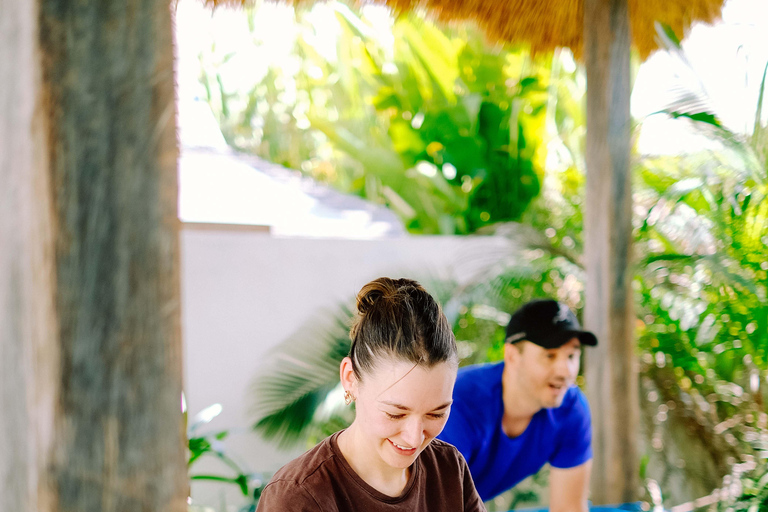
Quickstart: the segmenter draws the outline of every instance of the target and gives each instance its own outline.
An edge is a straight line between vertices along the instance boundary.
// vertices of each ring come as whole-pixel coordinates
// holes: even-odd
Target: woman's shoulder
[[[261,494],[257,511],[289,510],[299,512],[321,510],[316,497],[318,489],[323,489],[327,475],[333,471],[327,467],[334,465],[335,454],[331,444],[331,436],[300,456],[289,462],[276,472]]]
[[[465,459],[455,446],[439,439],[433,439],[429,445],[424,450],[421,455],[422,462],[427,466],[431,465],[440,468],[444,468],[447,466],[462,468],[466,467]],[[430,471],[430,468],[426,467],[427,471]]]
[[[299,485],[303,485],[307,479],[313,475],[326,464],[334,459],[335,455],[331,443],[332,436],[323,440],[317,445],[300,456],[285,464],[282,468],[278,470],[270,481],[270,484],[277,481],[288,482],[292,482]]]
[[[286,510],[293,512],[319,512],[322,508],[313,493],[306,489],[301,485],[293,481],[280,479],[273,479],[264,489],[261,494],[257,507],[256,512],[282,512]]]

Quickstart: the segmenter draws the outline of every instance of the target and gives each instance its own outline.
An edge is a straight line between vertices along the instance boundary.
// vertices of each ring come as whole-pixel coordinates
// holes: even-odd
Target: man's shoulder
[[[489,435],[503,411],[501,395],[501,372],[504,368],[498,364],[483,364],[464,367],[460,369],[454,389],[453,396],[454,400],[449,418],[445,428],[440,438],[459,447],[464,456],[469,457],[467,452],[469,445],[476,446]]]
[[[567,469],[581,465],[592,457],[591,442],[592,438],[591,425],[591,416],[587,400],[583,392],[577,387],[573,386],[568,391],[561,407],[553,410],[552,418],[556,432],[551,438],[556,441],[554,445],[555,450],[548,460],[553,468]]]
[[[567,390],[561,405],[558,407],[546,410],[544,417],[547,418],[544,422],[539,422],[540,427],[551,431],[551,435],[558,439],[562,436],[569,438],[576,434],[585,432],[591,428],[591,416],[587,399],[583,392],[577,386],[573,386]]]
[[[486,363],[462,367],[459,370],[454,390],[454,394],[458,396],[463,395],[485,397],[500,393],[501,389],[501,378],[503,370],[503,363]]]
[[[463,417],[464,421],[477,425],[478,423],[483,424],[496,418],[501,412],[502,389],[501,376],[503,369],[503,362],[493,364],[481,364],[468,366],[460,368],[454,388],[452,414]]]
[[[561,405],[553,410],[558,416],[585,415],[589,413],[587,397],[579,387],[574,385],[569,388],[566,392]]]

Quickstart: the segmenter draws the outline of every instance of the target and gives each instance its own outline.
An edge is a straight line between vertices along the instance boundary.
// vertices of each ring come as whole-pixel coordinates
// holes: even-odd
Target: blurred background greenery
[[[463,364],[499,360],[508,313],[534,297],[554,296],[578,311],[583,307],[584,273],[581,263],[584,185],[584,72],[566,49],[549,55],[531,55],[525,47],[492,46],[471,25],[437,26],[417,16],[394,17],[334,2],[295,12],[295,36],[289,56],[248,82],[236,80],[228,64],[234,55],[212,47],[200,54],[200,84],[230,146],[297,170],[340,190],[392,208],[412,234],[492,235],[512,238],[516,251],[503,255],[477,254],[477,260],[492,262],[468,284],[425,283],[440,299],[455,329]],[[648,486],[647,502],[677,503],[719,492],[713,510],[768,510],[768,419],[766,400],[768,328],[768,147],[762,109],[765,74],[749,131],[739,134],[726,128],[702,89],[676,89],[662,115],[685,120],[707,140],[700,150],[678,155],[633,155],[636,329],[643,426],[643,463],[638,469]],[[351,314],[351,299],[329,316],[300,329],[280,348],[286,354],[300,354],[305,366],[292,365],[289,358],[277,359],[254,385],[255,429],[282,446],[309,445],[349,423],[352,411],[341,406],[337,363],[348,351],[347,328]],[[537,503],[547,478],[543,472],[488,508]],[[252,48],[238,48],[241,53],[269,52],[257,29],[259,5],[242,14],[251,31]],[[681,70],[694,73],[675,35],[660,27],[659,36]],[[194,455],[210,452],[211,441],[195,437]],[[253,504],[259,495],[246,483],[244,493]],[[230,483],[242,486],[240,471]]]

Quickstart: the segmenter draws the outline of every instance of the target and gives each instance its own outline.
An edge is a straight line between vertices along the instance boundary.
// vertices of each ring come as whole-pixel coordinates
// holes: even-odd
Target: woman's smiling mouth
[[[390,443],[395,449],[397,453],[404,455],[412,455],[416,452],[417,448],[410,448],[396,444],[391,439],[387,439]]]

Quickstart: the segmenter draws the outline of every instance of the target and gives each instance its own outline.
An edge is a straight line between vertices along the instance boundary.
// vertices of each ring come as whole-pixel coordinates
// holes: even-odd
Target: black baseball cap
[[[593,333],[582,330],[577,318],[567,305],[551,299],[544,299],[529,302],[516,311],[511,317],[506,330],[506,341],[511,343],[526,340],[548,349],[558,348],[574,337],[578,339],[582,345],[596,346],[597,338]]]

